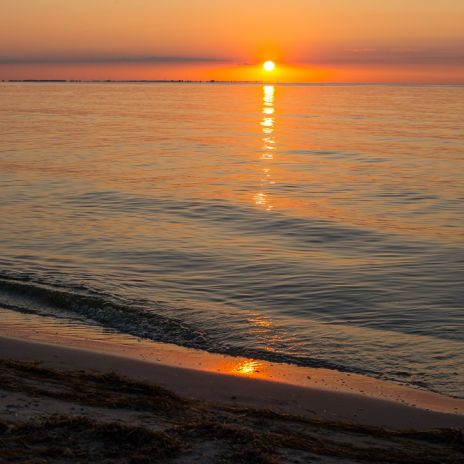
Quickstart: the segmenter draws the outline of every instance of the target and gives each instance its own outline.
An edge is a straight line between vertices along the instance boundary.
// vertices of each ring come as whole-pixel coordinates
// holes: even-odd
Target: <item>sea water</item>
[[[392,380],[464,398],[464,86],[352,86],[131,83],[4,83],[0,85],[0,327],[3,310],[36,313],[49,318],[75,319],[137,336],[217,352],[309,366],[323,366]]]

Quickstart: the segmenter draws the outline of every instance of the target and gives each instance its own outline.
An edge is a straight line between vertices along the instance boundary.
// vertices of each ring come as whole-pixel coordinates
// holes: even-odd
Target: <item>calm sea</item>
[[[0,308],[99,324],[113,330],[215,352],[235,354],[302,365],[332,367],[397,381],[464,398],[464,87],[412,86],[284,86],[191,84],[11,84],[0,84]]]

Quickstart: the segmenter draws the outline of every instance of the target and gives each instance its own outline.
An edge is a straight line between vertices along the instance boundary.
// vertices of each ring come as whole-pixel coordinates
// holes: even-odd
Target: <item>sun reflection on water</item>
[[[261,184],[262,190],[258,192],[254,195],[255,204],[269,211],[273,209],[273,205],[271,204],[268,190],[269,186],[275,184],[271,176],[271,169],[268,164],[275,158],[272,152],[275,148],[275,144],[276,144],[274,135],[275,123],[275,119],[274,115],[275,111],[274,105],[275,89],[274,85],[265,85],[263,88],[263,108],[262,112],[264,116],[260,122],[262,133],[263,150],[259,159],[267,164],[262,170]]]
[[[262,363],[258,361],[252,360],[248,360],[241,362],[238,366],[237,365],[233,371],[233,372],[244,375],[252,375],[257,372],[259,372],[258,370]]]

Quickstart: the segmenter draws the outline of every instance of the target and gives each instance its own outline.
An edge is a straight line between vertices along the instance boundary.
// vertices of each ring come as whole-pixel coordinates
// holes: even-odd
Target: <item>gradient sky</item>
[[[464,83],[464,0],[168,0],[0,0],[0,79],[54,78],[77,79],[201,79],[260,80],[266,77],[257,65],[267,58],[279,62],[278,71],[272,76],[272,80],[315,82],[431,82]]]

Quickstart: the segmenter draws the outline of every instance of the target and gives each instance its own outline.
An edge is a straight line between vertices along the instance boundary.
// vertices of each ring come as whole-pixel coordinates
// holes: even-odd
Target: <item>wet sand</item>
[[[186,383],[192,391],[178,391],[182,393],[208,399],[212,395],[217,401],[230,401],[232,397],[239,399],[235,390],[244,390],[239,400],[251,404],[260,402],[267,406],[287,410],[293,406],[287,401],[281,401],[290,394],[296,395],[294,410],[301,410],[302,404],[310,398],[314,398],[308,408],[330,418],[343,416],[346,420],[374,421],[363,406],[355,408],[360,397],[371,400],[376,399],[393,403],[395,411],[397,405],[411,406],[415,409],[428,410],[443,413],[464,415],[464,400],[452,398],[428,391],[353,373],[321,368],[299,367],[282,363],[275,363],[249,358],[229,356],[181,347],[177,345],[163,343],[106,330],[99,326],[29,314],[2,309],[2,325],[0,329],[0,336],[42,343],[50,343],[57,347],[66,347],[91,352],[110,355],[114,370],[122,369],[122,358],[148,363],[150,367],[143,369],[126,368],[124,373],[130,376],[149,371],[142,379],[157,382],[175,390],[185,387],[177,380],[181,372],[185,373]],[[95,364],[99,370],[102,365],[90,360],[78,361],[74,352],[72,364],[86,367]],[[350,400],[334,405],[332,393],[349,394]],[[277,384],[298,386],[285,394],[274,389]],[[381,425],[388,425],[384,414],[376,415],[374,420]],[[266,381],[262,383],[250,382],[244,388],[241,379],[252,379]],[[164,371],[153,380],[153,364]],[[69,367],[69,353],[58,367]],[[262,392],[269,391],[269,400],[265,402]],[[18,353],[25,351],[26,356],[31,349],[17,348]],[[9,352],[13,357],[17,350],[13,349]],[[42,357],[49,359],[51,355],[44,353]],[[204,376],[200,374],[221,374]],[[313,393],[308,397],[308,391]],[[314,397],[314,392],[320,393]],[[33,349],[34,354],[39,351]]]

